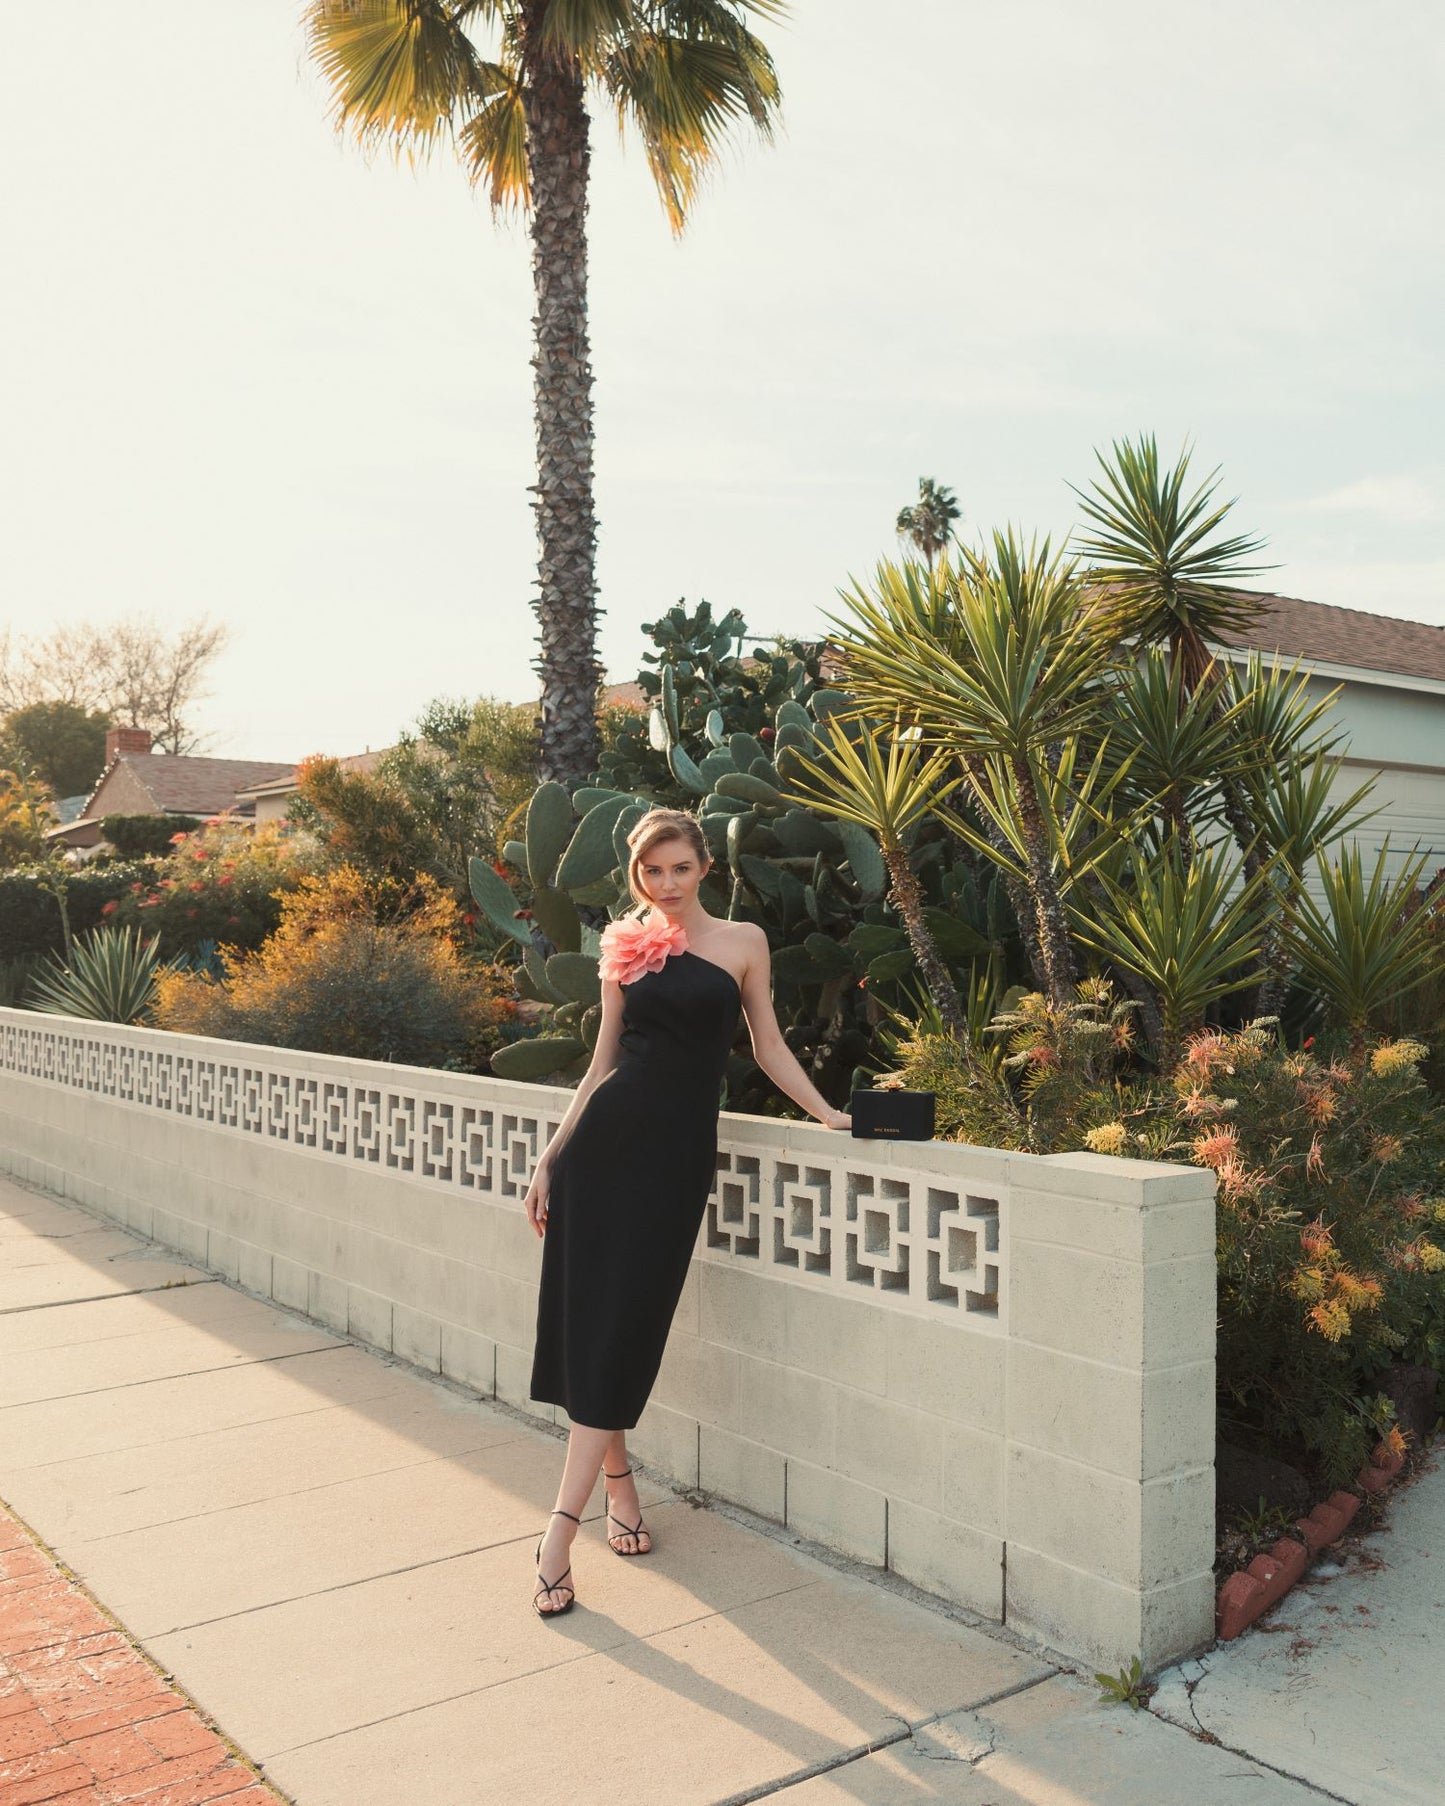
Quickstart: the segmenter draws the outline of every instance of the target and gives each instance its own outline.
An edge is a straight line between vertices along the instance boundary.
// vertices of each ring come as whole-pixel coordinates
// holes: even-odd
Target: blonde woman
[[[628,1460],[625,1433],[637,1423],[654,1383],[715,1173],[720,1085],[742,1012],[759,1066],[785,1094],[830,1129],[848,1130],[852,1118],[827,1104],[784,1043],[772,1010],[768,941],[760,926],[710,917],[698,893],[711,863],[697,819],[682,810],[652,809],[629,833],[628,881],[635,907],[602,931],[602,1019],[591,1063],[557,1132],[541,1156],[525,1200],[527,1217],[544,1241],[532,1397],[563,1406],[572,1424],[556,1508],[538,1548],[534,1611],[558,1617],[574,1604],[570,1549],[600,1469],[606,1482],[608,1541],[615,1554],[634,1558],[651,1550]]]

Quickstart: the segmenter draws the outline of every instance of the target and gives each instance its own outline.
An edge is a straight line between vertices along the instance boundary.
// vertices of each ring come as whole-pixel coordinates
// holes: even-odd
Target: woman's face
[[[638,864],[640,884],[648,899],[668,915],[686,911],[695,899],[698,887],[708,868],[699,858],[689,841],[679,836],[656,842]]]

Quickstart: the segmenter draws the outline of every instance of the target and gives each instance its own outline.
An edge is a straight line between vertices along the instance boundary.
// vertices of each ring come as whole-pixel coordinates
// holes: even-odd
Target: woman
[[[538,1549],[534,1611],[551,1618],[572,1609],[570,1548],[600,1469],[605,1477],[610,1547],[620,1556],[646,1555],[653,1545],[642,1519],[624,1434],[637,1423],[656,1376],[715,1173],[720,1086],[741,1011],[746,1014],[756,1061],[783,1092],[830,1129],[848,1130],[852,1118],[828,1105],[784,1043],[771,1006],[768,942],[760,926],[710,917],[698,893],[711,864],[700,826],[686,811],[651,809],[629,834],[628,884],[636,907],[602,931],[602,1018],[591,1064],[555,1134],[539,1160],[525,1200],[526,1215],[544,1241],[532,1397],[564,1406],[572,1424],[557,1504]]]

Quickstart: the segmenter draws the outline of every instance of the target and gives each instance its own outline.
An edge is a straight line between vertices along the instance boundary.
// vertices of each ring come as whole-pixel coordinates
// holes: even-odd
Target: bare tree
[[[0,714],[7,715],[38,702],[62,702],[106,715],[113,725],[149,728],[158,749],[174,754],[194,753],[204,741],[193,725],[192,711],[203,695],[210,666],[230,638],[227,627],[201,617],[168,634],[149,616],[132,616],[103,625],[86,622],[61,625],[44,637],[0,634]]]

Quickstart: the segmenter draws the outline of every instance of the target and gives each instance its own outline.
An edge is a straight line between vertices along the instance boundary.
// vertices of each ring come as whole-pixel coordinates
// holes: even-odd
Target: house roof
[[[1263,610],[1255,623],[1222,643],[1230,649],[1257,650],[1315,664],[1339,666],[1445,682],[1445,627],[1384,616],[1364,611],[1273,594],[1258,595]]]
[[[295,767],[282,763],[200,757],[121,753],[113,764],[124,766],[149,794],[159,812],[208,816],[233,808],[239,792],[290,774]],[[102,778],[90,800],[94,802],[112,766]]]

